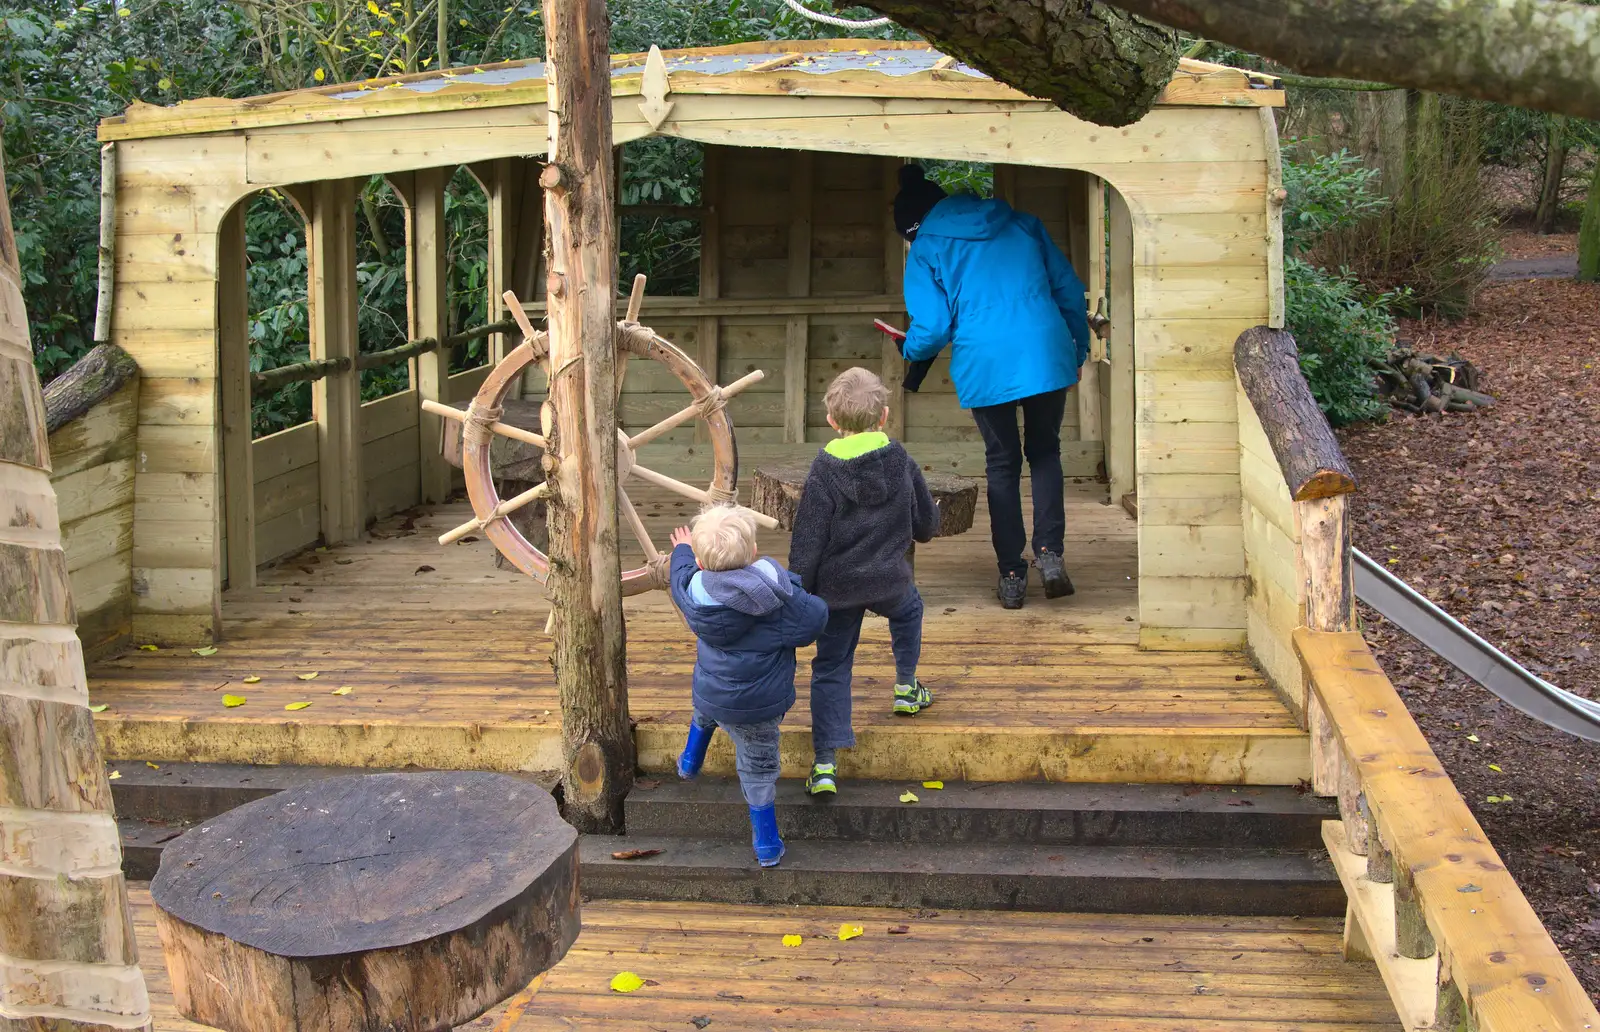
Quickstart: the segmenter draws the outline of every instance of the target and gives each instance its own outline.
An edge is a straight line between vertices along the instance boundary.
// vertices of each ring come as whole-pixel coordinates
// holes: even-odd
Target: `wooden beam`
[[[668,296],[645,296],[643,307],[647,319],[712,316],[763,316],[869,314],[904,312],[903,296],[897,293],[892,295],[859,295],[804,297],[736,298]],[[521,305],[531,318],[543,319],[547,312],[547,303],[536,301]],[[627,298],[618,298],[614,312],[619,320],[626,312]],[[718,289],[719,277],[713,277],[709,282],[702,277],[702,289]]]
[[[1104,267],[1103,255],[1097,262],[1094,257],[1096,250],[1103,251],[1104,212],[1102,183],[1097,176],[1070,170],[1067,174],[1067,205],[1070,259],[1075,271],[1086,287],[1086,303],[1091,313],[1102,291],[1096,287],[1095,271]],[[1103,441],[1101,394],[1099,380],[1100,370],[1094,345],[1100,341],[1092,332],[1090,355],[1079,371],[1080,378],[1075,392],[1078,410],[1078,436],[1083,441]]]
[[[788,293],[792,298],[810,295],[813,186],[815,153],[803,150],[792,157],[790,163],[790,211],[788,253]],[[784,403],[784,440],[793,443],[804,442],[806,437],[809,327],[809,319],[803,314],[789,315],[786,324]]]
[[[448,229],[444,217],[445,188],[452,170],[444,168],[421,169],[407,177],[390,177],[391,183],[406,205],[408,233],[408,291],[410,319],[409,335],[412,340],[428,338],[443,340],[448,336],[448,284],[447,277]],[[440,450],[444,430],[437,416],[419,411],[419,461],[420,497],[423,504],[436,504],[447,499],[453,484],[452,473]],[[414,359],[411,378],[419,403],[424,400],[447,404],[451,401],[449,371],[452,349],[442,348]]]
[[[543,170],[550,262],[548,285],[551,383],[548,396],[555,415],[553,487],[549,509],[550,571],[547,584],[554,638],[551,658],[562,708],[564,817],[581,832],[619,834],[623,831],[623,801],[633,781],[635,750],[629,720],[618,529],[615,317],[613,307],[616,256],[608,19],[604,0],[544,0],[551,100],[549,111],[550,164]]]
[[[534,159],[512,157],[499,159],[474,168],[473,172],[484,190],[488,201],[488,230],[487,309],[489,322],[493,323],[509,317],[503,296],[506,291],[514,291],[519,298],[533,298],[532,285],[542,233],[542,200],[537,183],[541,163]],[[498,364],[507,352],[522,341],[519,331],[494,334],[489,344],[489,365]],[[520,387],[514,387],[512,397],[521,397]]]
[[[1134,253],[1131,212],[1122,195],[1114,190],[1110,197],[1109,218],[1110,244],[1109,309],[1112,326],[1110,343],[1109,394],[1107,400],[1106,462],[1110,497],[1116,499],[1136,490],[1134,366]]]
[[[246,198],[231,210],[219,227],[217,298],[218,309],[219,401],[221,416],[222,471],[228,587],[235,589],[255,587],[256,554],[251,376],[244,215],[249,202]]]
[[[885,300],[893,300],[895,311],[904,313],[903,282],[907,245],[895,227],[892,205],[899,188],[899,170],[905,163],[903,158],[883,158],[882,184],[884,217],[882,223]],[[884,430],[893,438],[902,441],[906,431],[905,396],[904,386],[905,362],[895,341],[884,333],[881,346],[880,374],[888,391],[889,420]],[[897,323],[902,330],[908,328],[908,320],[889,318],[890,307],[884,306],[885,320]]]
[[[312,215],[308,234],[310,351],[312,359],[354,358],[358,350],[354,212],[361,181],[353,179],[319,181],[311,186]],[[328,545],[358,540],[364,530],[361,458],[359,374],[353,369],[318,380],[312,386],[313,417],[318,426],[321,530]]]
[[[712,382],[720,382],[720,319],[718,315],[705,309],[705,303],[717,299],[720,294],[721,208],[724,189],[723,177],[724,149],[711,144],[703,147],[701,205],[705,213],[701,221],[701,249],[699,263],[699,309],[705,313],[699,316],[697,362]],[[702,421],[696,421],[696,441],[704,443],[707,439],[707,429]],[[653,313],[658,310],[652,305],[648,310]]]

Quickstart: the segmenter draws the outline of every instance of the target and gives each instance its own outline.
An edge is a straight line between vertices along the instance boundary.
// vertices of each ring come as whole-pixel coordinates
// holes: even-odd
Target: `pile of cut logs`
[[[1480,370],[1470,362],[1454,352],[1447,358],[1414,350],[1408,341],[1400,340],[1387,359],[1372,363],[1379,387],[1379,393],[1395,407],[1412,413],[1466,412],[1494,405],[1494,397],[1480,391]]]

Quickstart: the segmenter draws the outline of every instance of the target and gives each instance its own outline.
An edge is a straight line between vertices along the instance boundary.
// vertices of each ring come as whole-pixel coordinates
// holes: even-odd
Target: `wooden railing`
[[[1234,356],[1241,387],[1260,420],[1294,500],[1299,537],[1296,569],[1302,581],[1303,624],[1292,636],[1308,687],[1306,718],[1310,729],[1314,789],[1337,798],[1341,820],[1324,822],[1324,840],[1348,897],[1345,956],[1375,962],[1406,1029],[1494,1032],[1579,1032],[1600,1029],[1599,1015],[1354,626],[1354,596],[1349,530],[1343,496],[1356,486],[1328,426],[1298,370],[1296,344],[1287,332],[1258,327],[1240,336]]]

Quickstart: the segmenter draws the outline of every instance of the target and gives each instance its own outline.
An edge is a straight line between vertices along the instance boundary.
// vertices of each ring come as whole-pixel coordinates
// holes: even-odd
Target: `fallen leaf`
[[[899,801],[902,803],[915,803],[919,801],[919,796],[908,790],[899,796]]]
[[[845,941],[861,936],[864,932],[863,927],[859,925],[841,924],[838,933],[838,940]]]
[[[643,790],[650,790],[659,787],[660,781],[656,779],[646,778],[637,778],[634,783],[635,788]]]
[[[343,558],[335,559],[335,563],[339,565],[349,565],[353,563],[354,559]]]
[[[317,670],[312,672],[306,673],[296,675],[299,680],[306,681],[313,680],[318,677],[319,673]]]
[[[1480,737],[1475,734],[1470,734],[1466,737],[1469,742],[1476,743],[1480,741]]]
[[[1482,891],[1481,887],[1473,883],[1468,883],[1460,887],[1456,890],[1461,893],[1476,893]]]
[[[910,930],[908,925],[903,924],[888,928],[887,933],[891,935],[904,935],[909,934]]]
[[[191,649],[192,653],[197,656],[206,657],[217,654],[218,650],[215,646],[208,646],[204,647]]]
[[[690,1022],[696,1029],[703,1030],[713,1023],[709,1017],[699,1016],[695,1017],[691,1017]]]
[[[1495,764],[1488,764],[1488,769],[1495,772],[1500,773],[1504,773],[1501,767]]]
[[[425,564],[416,568],[413,575],[429,572],[434,572],[435,568],[430,565]]]
[[[155,651],[159,651],[159,646],[152,644],[142,644],[138,646],[139,650],[155,652]]]
[[[782,937],[782,944],[786,947],[799,947],[803,941],[803,936],[796,934],[787,934]]]
[[[617,860],[632,860],[645,858],[662,854],[666,850],[659,848],[651,848],[647,849],[631,849],[613,852],[612,857]]]
[[[160,769],[160,765],[150,761],[146,761],[146,766],[152,769]]]
[[[290,711],[295,711],[302,710],[311,706],[313,704],[309,701],[297,701],[285,705],[284,709]]]
[[[114,780],[122,778],[121,772],[117,770],[113,770],[108,775],[108,780]]]
[[[723,990],[725,991],[720,991],[715,995],[720,999],[735,1001],[742,1001],[746,998],[742,995]]]
[[[469,535],[459,540],[459,543],[464,544],[477,542],[481,539],[474,535]]]
[[[632,972],[625,971],[617,974],[610,982],[610,990],[620,993],[631,993],[644,986],[644,980]]]
[[[109,708],[109,704],[95,704],[88,707],[91,713],[99,713],[104,712]]]
[[[346,685],[347,686],[342,686],[331,691],[330,694],[336,696],[344,696],[349,694],[353,691],[353,687]]]
[[[228,708],[235,708],[243,705],[247,702],[247,697],[229,694],[224,694],[222,701],[224,706]]]
[[[923,781],[922,785],[925,789],[942,790],[944,786],[943,780],[932,780],[930,781]]]
[[[1509,795],[1491,795],[1486,798],[1486,802],[1492,804],[1506,803],[1513,801],[1513,797]]]
[[[248,684],[253,684],[261,682],[261,677],[257,675],[250,675],[243,678],[243,683]]]

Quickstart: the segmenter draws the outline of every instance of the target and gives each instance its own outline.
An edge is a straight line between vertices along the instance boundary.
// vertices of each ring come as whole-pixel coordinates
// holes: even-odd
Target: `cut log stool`
[[[497,492],[501,498],[512,498],[544,482],[543,450],[533,444],[497,435],[491,441],[491,458]],[[547,505],[544,499],[539,499],[514,511],[506,517],[528,542],[541,551],[548,551]],[[508,400],[503,404],[500,422],[536,433],[540,432],[539,402]],[[447,462],[458,468],[463,466],[462,421],[444,418],[441,451]],[[497,549],[493,558],[497,569],[509,564]],[[453,406],[465,413],[466,404]]]
[[[561,959],[579,932],[577,837],[547,792],[530,782],[501,774],[463,771],[332,777],[241,806],[189,831],[167,846],[151,888],[162,945],[178,1010],[196,1022],[232,1032],[438,1032],[466,1023],[539,977]]]
[[[810,466],[809,462],[759,467],[756,471],[751,507],[777,520],[780,529],[791,531]],[[924,477],[940,514],[936,537],[952,536],[966,532],[973,524],[978,497],[978,480],[951,474],[924,472]],[[906,555],[914,567],[915,542]]]

